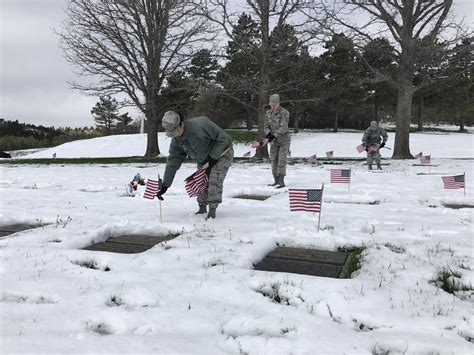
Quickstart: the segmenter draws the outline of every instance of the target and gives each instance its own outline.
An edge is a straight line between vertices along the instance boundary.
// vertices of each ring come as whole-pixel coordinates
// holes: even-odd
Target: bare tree
[[[86,77],[87,81],[82,80],[72,83],[72,87],[90,95],[109,95],[124,94],[128,97],[123,104],[136,106],[146,117],[148,126],[146,156],[153,157],[160,153],[156,134],[160,115],[160,91],[169,75],[187,64],[193,53],[209,40],[210,32],[205,19],[196,15],[196,6],[203,7],[199,3],[181,0],[67,0],[67,18],[59,35],[66,59],[73,64],[82,78]]]
[[[242,0],[238,10],[235,3],[228,0],[207,0],[208,8],[202,10],[202,15],[213,23],[218,25],[223,31],[226,37],[233,41],[235,46],[240,43],[234,36],[234,31],[239,15],[243,12],[248,13],[258,25],[259,31],[259,50],[254,52],[259,65],[258,74],[255,81],[258,100],[258,133],[263,136],[264,126],[265,108],[268,104],[269,94],[280,89],[271,85],[271,56],[273,48],[271,38],[271,32],[280,29],[287,24],[291,24],[297,31],[299,40],[303,43],[310,43],[318,33],[316,23],[313,18],[317,18],[321,23],[325,23],[319,17],[317,11],[319,6],[317,1],[305,0]],[[268,157],[267,147],[257,150],[257,157]],[[311,20],[305,13],[312,14]],[[248,45],[244,43],[239,44],[243,46]],[[242,83],[243,87],[248,84]]]
[[[432,52],[435,48],[439,49],[441,35],[450,35],[450,39],[442,39],[443,46],[447,48],[457,40],[461,23],[457,23],[448,16],[452,8],[453,0],[339,0],[336,6],[326,7],[325,12],[330,16],[332,25],[338,28],[345,27],[363,46],[378,37],[386,36],[391,39],[396,54],[395,63],[398,68],[398,77],[394,80],[380,73],[380,79],[392,84],[397,88],[396,131],[394,149],[392,158],[399,159],[411,158],[409,143],[409,137],[413,94],[424,85],[414,86],[413,82],[417,71],[429,61],[433,60]],[[355,18],[359,19],[363,16],[364,20],[358,22],[350,19]]]

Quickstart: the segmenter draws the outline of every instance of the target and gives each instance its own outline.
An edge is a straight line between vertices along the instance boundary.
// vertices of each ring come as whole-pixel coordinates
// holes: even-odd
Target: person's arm
[[[265,113],[264,124],[264,135],[267,136],[268,136],[269,133],[271,133],[271,128],[269,122],[269,120],[267,112]]]
[[[182,162],[185,160],[187,155],[175,138],[173,138],[171,142],[164,175],[163,180],[163,186],[166,186],[168,188],[171,186],[177,171],[181,166]]]
[[[275,133],[274,131],[274,136],[277,137],[281,135],[287,134],[288,132],[289,119],[290,115],[289,116],[289,111],[285,110],[282,110],[280,116],[281,118],[279,122],[279,127],[277,131]]]
[[[367,146],[368,136],[369,136],[369,132],[367,129],[364,133],[362,140],[363,145]]]

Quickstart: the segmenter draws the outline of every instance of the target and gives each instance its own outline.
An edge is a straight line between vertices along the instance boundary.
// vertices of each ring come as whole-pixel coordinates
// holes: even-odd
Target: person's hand
[[[199,164],[200,168],[198,169],[206,169],[210,168],[216,164],[217,162],[218,161],[210,157],[209,156],[206,160]]]
[[[368,153],[368,146],[364,145],[366,153],[367,151]]]
[[[380,148],[382,148],[386,145],[384,144],[386,143],[382,142],[379,147]]]
[[[217,160],[210,157],[208,157],[207,161],[209,165],[209,167],[210,167],[214,166],[217,162]]]
[[[163,185],[157,195],[157,198],[160,200],[164,200],[162,196],[163,195],[165,194],[168,188],[167,186]]]
[[[269,132],[266,136],[266,140],[267,138],[269,142],[272,142],[275,138],[275,136],[271,133],[273,132]]]

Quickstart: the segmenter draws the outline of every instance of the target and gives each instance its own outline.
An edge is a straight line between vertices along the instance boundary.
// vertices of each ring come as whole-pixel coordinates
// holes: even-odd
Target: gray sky
[[[53,28],[60,29],[64,16],[65,0],[0,0],[0,118],[39,125],[61,127],[77,127],[90,126],[94,124],[90,111],[99,98],[89,97],[69,88],[67,82],[74,79],[72,68],[63,58],[63,54],[58,45],[58,36],[53,32]],[[472,26],[474,15],[474,0],[455,0],[455,14],[466,17],[466,22]],[[132,109],[128,109],[132,117],[136,118],[138,113]]]

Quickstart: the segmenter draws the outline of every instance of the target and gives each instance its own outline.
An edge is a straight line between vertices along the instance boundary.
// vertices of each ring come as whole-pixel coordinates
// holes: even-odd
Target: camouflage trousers
[[[381,164],[381,155],[378,149],[376,152],[367,152],[367,163],[368,165],[372,165],[374,160],[375,160],[376,164],[379,165]]]
[[[233,161],[234,152],[232,146],[231,146],[225,154],[218,159],[216,164],[210,169],[209,178],[209,183],[207,189],[202,192],[197,198],[198,204],[207,205],[211,208],[216,208],[222,201],[223,184],[227,173]]]
[[[272,165],[272,173],[274,177],[279,176],[277,175],[286,176],[287,155],[289,150],[290,144],[291,139],[289,133],[284,135],[280,136],[274,140],[271,144],[270,151],[270,157]]]

